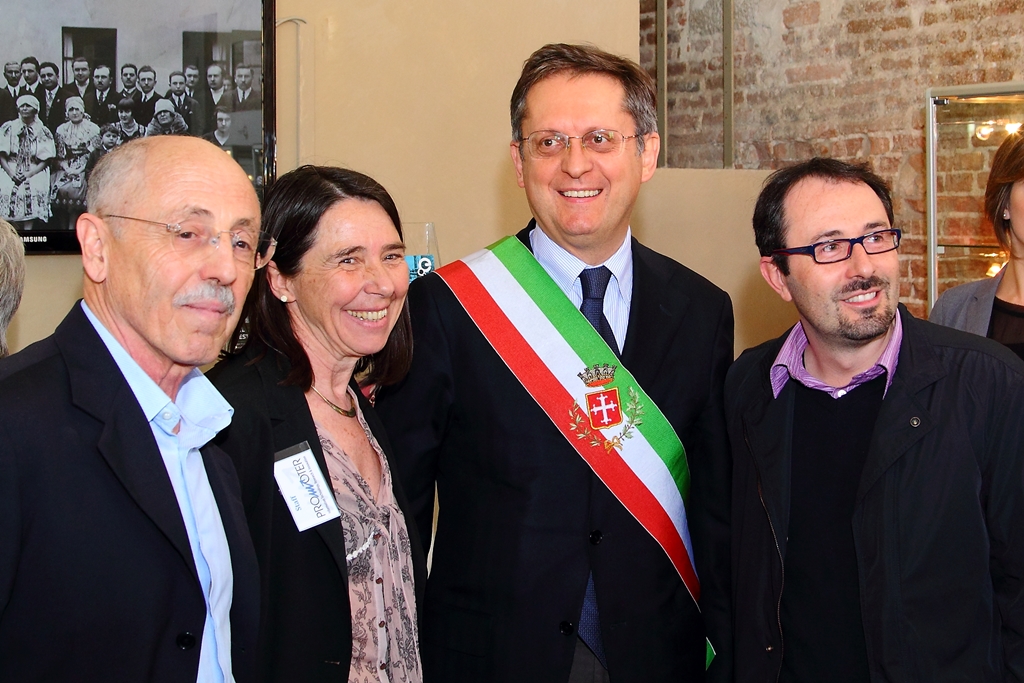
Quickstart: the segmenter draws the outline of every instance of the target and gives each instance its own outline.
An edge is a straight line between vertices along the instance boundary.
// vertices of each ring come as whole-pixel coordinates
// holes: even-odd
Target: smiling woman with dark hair
[[[263,222],[266,239],[276,239],[276,250],[264,277],[258,277],[247,300],[248,340],[242,351],[211,370],[213,382],[235,409],[231,426],[220,434],[217,442],[236,462],[250,529],[261,565],[263,614],[259,647],[264,681],[421,682],[416,603],[425,581],[425,564],[418,537],[409,531],[404,511],[408,506],[389,465],[390,447],[383,428],[357,384],[388,384],[404,376],[411,359],[411,328],[405,303],[408,281],[399,215],[391,197],[376,181],[362,174],[338,168],[305,166],[283,176],[268,190]],[[300,471],[301,495],[289,495],[289,478]]]

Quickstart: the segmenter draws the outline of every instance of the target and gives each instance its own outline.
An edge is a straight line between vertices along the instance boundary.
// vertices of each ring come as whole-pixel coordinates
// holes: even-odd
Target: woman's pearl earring
[[[280,297],[280,301],[287,304],[288,300],[287,296],[283,295]]]

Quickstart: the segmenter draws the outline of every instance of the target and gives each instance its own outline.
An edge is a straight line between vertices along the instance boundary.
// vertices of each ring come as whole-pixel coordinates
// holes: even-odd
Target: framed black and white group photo
[[[272,48],[273,0],[169,0],[143,4],[132,0],[98,0],[92,3],[66,3],[59,0],[40,0],[15,4],[7,9],[5,39],[0,47],[3,75],[0,81],[0,216],[12,223],[21,235],[28,253],[78,253],[75,222],[86,207],[88,174],[99,159],[117,145],[139,137],[168,134],[200,136],[223,149],[243,167],[259,194],[274,174],[274,93]]]

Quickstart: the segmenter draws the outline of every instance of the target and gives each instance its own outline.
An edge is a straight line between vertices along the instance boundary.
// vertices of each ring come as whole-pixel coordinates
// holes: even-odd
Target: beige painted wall
[[[736,320],[736,353],[778,335],[797,321],[793,306],[782,301],[763,279],[759,270],[759,255],[754,242],[751,219],[756,198],[768,171],[667,169],[662,167],[643,188],[632,221],[636,237],[655,250],[675,258],[726,290],[732,298]]]
[[[70,309],[73,303],[82,296],[82,272],[81,258],[77,256],[33,255],[26,258],[26,285],[21,304],[11,323],[7,337],[9,346],[12,353],[52,333],[55,328]]]
[[[372,174],[394,194],[405,221],[436,223],[443,262],[460,257],[524,226],[530,215],[522,190],[517,187],[508,152],[510,135],[508,101],[523,61],[536,48],[551,41],[590,42],[617,53],[637,59],[639,7],[635,0],[609,0],[584,7],[576,0],[405,0],[368,0],[356,3],[327,2],[323,0],[278,0],[278,18],[301,17],[307,24],[285,23],[278,28],[279,173],[303,163],[338,164]],[[741,171],[693,171],[661,169],[643,190],[634,224],[638,238],[698,270],[731,293],[737,313],[737,348],[771,337],[792,321],[787,309],[774,304],[773,295],[760,281],[749,226],[750,207],[764,173]],[[10,333],[11,348],[15,350],[50,333],[80,293],[81,267],[78,257],[32,256],[25,298]]]

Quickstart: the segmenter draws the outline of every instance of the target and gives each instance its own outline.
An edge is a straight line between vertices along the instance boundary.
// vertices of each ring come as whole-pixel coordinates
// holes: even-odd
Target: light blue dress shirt
[[[83,301],[82,308],[112,356],[140,405],[151,428],[173,488],[187,533],[207,608],[203,632],[197,681],[201,683],[232,683],[230,613],[233,591],[233,579],[229,548],[220,515],[199,449],[230,423],[233,409],[199,370],[195,369],[186,376],[173,402],[109,332]]]
[[[530,232],[530,244],[535,257],[548,274],[573,303],[577,310],[582,305],[583,297],[580,274],[584,269],[604,265],[611,271],[612,276],[604,298],[603,311],[613,332],[620,351],[624,350],[624,345],[630,311],[633,275],[632,265],[631,228],[627,229],[625,239],[616,252],[604,263],[593,266],[587,264],[565,250],[549,238],[540,228],[536,227]]]

